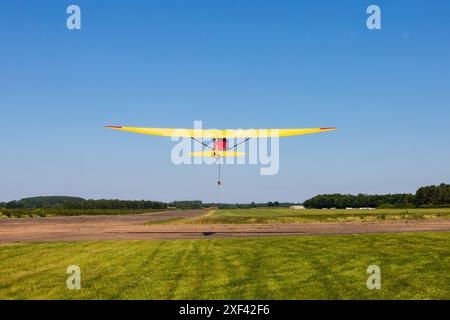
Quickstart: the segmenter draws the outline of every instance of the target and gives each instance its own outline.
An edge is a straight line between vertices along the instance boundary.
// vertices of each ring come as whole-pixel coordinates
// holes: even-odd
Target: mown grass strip
[[[448,299],[450,295],[450,233],[438,233],[419,233],[360,235],[280,237],[154,241],[126,241],[72,242],[0,245],[0,299]],[[69,290],[66,286],[66,267],[74,264],[80,266],[82,290]],[[366,286],[367,277],[366,268],[373,264],[381,267],[382,290],[369,290]]]

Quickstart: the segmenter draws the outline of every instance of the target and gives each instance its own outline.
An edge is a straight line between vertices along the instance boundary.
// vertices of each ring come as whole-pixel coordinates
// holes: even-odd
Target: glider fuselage
[[[216,138],[218,139],[213,139],[213,151],[212,156],[215,157],[217,156],[224,151],[226,151],[228,148],[228,140],[225,138]]]
[[[221,138],[217,139],[214,139],[213,142],[213,147],[215,151],[222,151],[227,150],[228,146],[228,140],[225,138]]]

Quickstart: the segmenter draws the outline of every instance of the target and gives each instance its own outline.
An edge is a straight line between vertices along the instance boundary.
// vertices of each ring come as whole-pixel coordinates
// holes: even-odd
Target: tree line
[[[101,209],[105,210],[124,209],[136,210],[149,209],[164,209],[170,207],[175,207],[179,209],[194,209],[206,207],[216,207],[225,209],[271,207],[288,207],[297,203],[271,201],[264,203],[257,203],[253,202],[244,204],[204,203],[200,200],[188,201],[176,201],[169,203],[145,200],[119,200],[115,199],[109,200],[104,199],[98,200],[88,200],[77,197],[55,196],[43,196],[37,197],[25,198],[20,200],[0,203],[0,208],[15,209],[53,208],[64,209],[83,209],[90,210]],[[384,208],[443,207],[450,207],[450,185],[444,183],[434,186],[427,186],[419,188],[415,194],[398,194],[376,195],[360,194],[356,195],[344,194],[324,194],[313,197],[303,202],[303,205],[307,208],[344,208],[348,207],[357,208],[363,207]]]
[[[205,207],[216,207],[220,209],[241,209],[258,208],[275,207],[283,208],[288,207],[292,205],[298,205],[299,203],[284,202],[274,201],[268,201],[270,202],[254,203],[256,202],[246,203],[234,203],[236,204],[230,203],[207,203],[206,202]]]
[[[44,196],[42,197],[36,197],[26,198],[16,201],[11,201],[6,203],[0,204],[0,207],[3,207],[7,209],[31,209],[40,208],[75,209],[86,209],[84,210],[101,209],[105,210],[112,209],[163,209],[168,207],[168,204],[163,202],[143,200],[119,200],[115,199],[109,200],[104,199],[98,200],[88,200],[76,197],[54,196]]]
[[[326,194],[318,195],[307,200],[302,204],[307,208],[344,208],[348,207],[357,208],[363,207],[384,208],[403,208],[426,207],[443,207],[450,206],[450,185],[442,183],[442,184],[435,186],[427,186],[419,188],[415,194],[398,194],[376,195],[360,194],[356,195],[344,194]]]
[[[433,206],[437,207],[442,206],[446,206],[450,205],[450,185],[442,183],[438,186],[432,186],[422,187],[418,189],[415,195],[415,204],[418,206]]]
[[[78,210],[95,210],[99,209],[104,210],[136,210],[159,209],[165,209],[171,207],[179,209],[194,209],[203,208],[204,204],[200,200],[188,201],[176,201],[168,203],[156,201],[142,200],[125,200],[111,199],[89,200],[78,197],[60,196],[41,196],[39,197],[35,197],[25,198],[20,200],[0,203],[0,208],[13,209],[55,209]]]

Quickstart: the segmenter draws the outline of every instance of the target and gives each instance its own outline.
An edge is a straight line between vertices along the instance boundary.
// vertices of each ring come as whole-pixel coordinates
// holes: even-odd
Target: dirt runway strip
[[[144,225],[145,222],[158,221],[182,217],[187,218],[200,216],[208,212],[204,210],[190,210],[188,211],[176,211],[148,214],[113,216],[88,216],[43,218],[5,219],[0,219],[0,243],[27,242],[71,241],[82,240],[135,240],[168,239],[218,238],[233,237],[264,236],[295,235],[321,235],[384,233],[442,231],[450,231],[450,219],[428,220],[398,220],[374,222],[324,222],[281,224],[220,224],[210,225],[190,224]]]

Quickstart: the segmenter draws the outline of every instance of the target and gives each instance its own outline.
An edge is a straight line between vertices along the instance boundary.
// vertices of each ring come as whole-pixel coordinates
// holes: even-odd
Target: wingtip
[[[320,128],[320,130],[325,131],[330,131],[337,130],[337,128],[335,127],[327,127],[323,128]]]
[[[121,126],[116,126],[109,125],[105,126],[105,128],[114,129],[120,129],[123,127]]]

